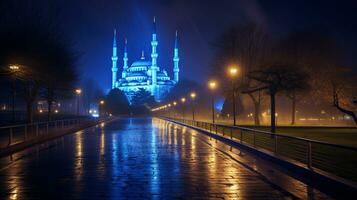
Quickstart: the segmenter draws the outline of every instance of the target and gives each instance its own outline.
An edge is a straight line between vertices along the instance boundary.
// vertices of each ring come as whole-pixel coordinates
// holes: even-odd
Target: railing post
[[[10,127],[9,136],[8,146],[10,146],[12,142],[13,133],[13,129],[11,128]]]
[[[232,141],[232,132],[233,132],[231,127],[230,130],[230,138]]]
[[[256,145],[256,135],[254,131],[253,133],[253,146],[255,149]]]
[[[212,131],[212,125],[211,123],[209,127],[211,128],[209,129],[211,133]]]
[[[223,126],[222,129],[222,135],[223,137],[225,133],[224,130],[225,130]]]
[[[47,122],[46,125],[46,134],[48,134],[49,128],[49,122]]]
[[[27,124],[25,126],[25,130],[24,139],[26,142],[28,133],[27,130]]]
[[[275,135],[275,148],[274,148],[276,155],[278,152],[278,137],[279,136]]]
[[[217,135],[217,125],[215,125],[215,132]]]
[[[311,142],[308,142],[307,158],[307,164],[308,168],[310,168],[311,170],[312,166],[312,147]]]
[[[277,155],[278,151],[278,137],[276,134],[274,138],[275,139],[274,142],[275,140],[274,145],[274,150]]]
[[[240,143],[244,142],[243,141],[243,130],[240,130]]]

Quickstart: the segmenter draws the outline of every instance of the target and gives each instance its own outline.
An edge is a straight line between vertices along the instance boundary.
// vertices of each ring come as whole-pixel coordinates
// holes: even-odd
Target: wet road
[[[248,165],[244,165],[223,152],[216,148],[217,141],[195,131],[178,126],[156,119],[144,118],[146,119],[121,119],[111,123],[91,128],[42,144],[13,156],[0,159],[0,199],[141,199],[205,199],[209,198],[216,199],[287,199],[294,198],[291,194],[278,187],[250,169]]]

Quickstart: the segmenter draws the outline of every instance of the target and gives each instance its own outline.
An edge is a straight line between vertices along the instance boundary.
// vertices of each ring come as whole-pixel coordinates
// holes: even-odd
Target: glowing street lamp
[[[20,66],[18,65],[10,65],[9,68],[11,72],[18,71],[20,68]]]
[[[217,85],[216,81],[210,81],[208,85],[209,85],[209,89],[214,90],[216,89]]]
[[[233,112],[233,125],[236,126],[236,102],[235,79],[238,75],[238,67],[235,65],[233,65],[228,68],[228,73],[232,80],[232,96]]]
[[[212,80],[208,82],[208,86],[209,88],[212,92],[211,98],[211,102],[212,118],[212,123],[215,124],[215,117],[214,102],[214,91],[216,90],[217,86],[217,82],[213,80]]]
[[[99,105],[100,103],[100,108],[99,106],[100,109],[99,114],[102,116],[104,112],[104,107],[105,101],[104,100],[100,100]]]
[[[15,102],[16,96],[16,87],[15,83],[16,84],[15,80],[16,80],[16,73],[19,72],[20,68],[20,65],[9,65],[9,70],[10,70],[12,74],[15,74],[15,76],[13,76],[12,81],[12,106],[11,104],[12,108],[12,120],[14,123],[15,119],[15,104],[16,100]]]
[[[83,92],[82,91],[80,88],[77,88],[75,91],[76,94],[79,95]]]
[[[184,120],[185,116],[185,107],[184,103],[186,102],[186,98],[182,97],[184,98],[181,98],[181,101],[183,105],[182,110],[182,120]]]
[[[80,101],[79,103],[80,99],[80,96],[82,92],[83,91],[79,88],[75,89],[75,92],[77,96],[77,116],[79,116],[79,107]]]
[[[231,66],[228,68],[229,76],[234,77],[236,77],[238,74],[238,67],[234,65],[232,66]]]
[[[173,111],[172,109],[173,113],[173,117],[177,116],[176,115],[176,111],[175,106],[176,108],[177,102],[175,101],[172,103],[173,107]]]
[[[192,100],[192,120],[195,121],[195,102],[194,101],[196,97],[196,93],[195,92],[191,92],[190,95],[190,96]]]

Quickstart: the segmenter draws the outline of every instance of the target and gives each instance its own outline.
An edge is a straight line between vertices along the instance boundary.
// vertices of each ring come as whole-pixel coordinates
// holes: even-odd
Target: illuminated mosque
[[[112,88],[117,88],[123,91],[130,102],[135,92],[142,88],[150,92],[154,97],[156,101],[160,102],[165,94],[179,81],[179,67],[178,44],[178,36],[176,30],[175,42],[173,54],[173,79],[171,79],[166,70],[160,68],[157,62],[158,55],[157,48],[158,43],[156,31],[156,23],[154,17],[153,25],[153,29],[151,43],[151,59],[146,59],[143,51],[140,59],[135,61],[129,66],[128,63],[127,40],[125,40],[124,52],[123,59],[123,63],[121,77],[118,77],[118,67],[117,63],[118,59],[117,52],[116,31],[114,30],[113,48],[112,63]]]

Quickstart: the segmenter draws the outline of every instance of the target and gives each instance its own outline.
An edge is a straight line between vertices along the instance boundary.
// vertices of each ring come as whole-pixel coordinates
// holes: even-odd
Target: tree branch
[[[352,117],[355,123],[356,125],[357,123],[357,116],[353,111],[349,110],[346,109],[341,107],[339,103],[339,100],[338,95],[334,86],[334,93],[333,98],[334,102],[333,100],[334,107],[336,107],[339,111]]]
[[[255,88],[250,90],[246,90],[241,92],[243,94],[250,94],[255,92],[260,91],[267,89],[268,89],[268,86],[264,86],[264,87]]]

